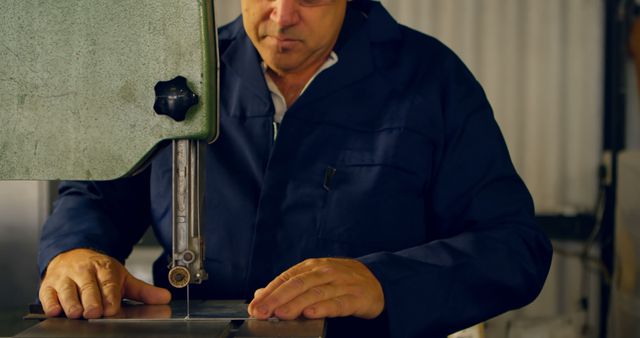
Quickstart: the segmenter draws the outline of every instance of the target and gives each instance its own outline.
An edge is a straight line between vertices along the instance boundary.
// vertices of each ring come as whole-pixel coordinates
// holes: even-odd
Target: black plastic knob
[[[185,120],[187,111],[193,106],[198,103],[198,96],[188,87],[186,77],[178,76],[170,81],[160,81],[154,86],[156,99],[153,107],[156,113],[162,115],[167,115],[177,121],[181,121]]]

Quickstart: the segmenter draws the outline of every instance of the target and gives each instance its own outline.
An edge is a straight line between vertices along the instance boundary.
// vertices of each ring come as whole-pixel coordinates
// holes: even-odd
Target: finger
[[[263,301],[266,298],[276,289],[281,285],[285,283],[303,271],[299,264],[281,273],[264,288],[257,289],[254,293],[254,298],[248,306],[248,311],[251,316],[258,318],[268,318],[270,314],[268,307],[260,305]]]
[[[266,297],[283,284],[289,281],[293,278],[299,275],[311,271],[303,265],[299,264],[290,268],[279,275],[275,278],[264,288],[262,293],[261,291],[260,297]]]
[[[275,278],[264,288],[258,289],[254,294],[254,298],[248,306],[248,311],[251,316],[259,318],[268,318],[271,314],[269,311],[268,307],[260,306],[264,299],[270,296],[272,292],[294,277],[301,274],[311,271],[327,260],[324,259],[308,259],[297,264],[283,272]]]
[[[295,266],[289,269],[278,276],[259,292],[256,289],[255,297],[249,305],[248,308],[249,314],[260,319],[266,319],[270,317],[274,308],[289,300],[288,299],[281,303],[281,301],[273,296],[274,292],[283,285],[285,285],[293,280],[295,280],[293,283],[297,285],[301,282],[295,279],[298,275],[299,271]]]
[[[98,266],[96,274],[98,280],[98,284],[102,296],[103,314],[105,316],[112,316],[116,314],[120,311],[120,307],[122,295],[122,284],[124,283],[123,272],[124,268],[113,268],[109,266],[99,267]]]
[[[130,273],[126,272],[125,282],[123,286],[124,290],[124,297],[133,300],[140,301],[146,304],[158,305],[161,304],[168,304],[171,299],[171,293],[166,289],[153,286],[138,279],[131,275]]]
[[[59,316],[62,312],[62,307],[59,302],[57,293],[56,293],[55,289],[50,286],[46,286],[42,285],[40,289],[39,296],[44,312],[47,317],[54,317]]]
[[[310,258],[312,259],[307,259],[293,266],[282,273],[272,281],[264,288],[267,295],[268,294],[297,275],[299,275],[320,269],[325,266],[329,263],[331,259],[325,258]]]
[[[264,288],[260,288],[256,290],[255,290],[254,294],[254,298],[256,298],[260,297],[260,295],[264,294],[265,290]]]
[[[350,293],[350,287],[346,287],[344,286],[340,287],[330,284],[325,284],[323,285],[313,287],[289,302],[275,309],[274,313],[278,318],[286,320],[292,320],[300,317],[304,309],[314,304],[337,297],[345,295]]]
[[[256,305],[259,301],[259,300],[263,298],[265,294],[265,288],[259,288],[254,291],[254,298],[249,304],[247,310],[250,316],[255,317],[259,314],[256,313],[257,309],[256,310]]]
[[[332,281],[333,276],[321,273],[317,271],[312,271],[296,275],[285,282],[268,295],[252,302],[253,308],[251,309],[256,312],[255,316],[260,319],[265,319],[272,315],[273,311],[277,308],[289,302],[295,298],[303,294],[310,289],[320,285],[327,284]]]
[[[77,276],[74,280],[78,287],[78,288],[83,309],[83,317],[89,319],[100,318],[103,312],[102,305],[102,297],[95,274],[95,271],[89,270]]]
[[[349,295],[344,295],[319,302],[308,307],[303,310],[303,315],[307,318],[312,319],[325,318],[344,317],[354,315],[358,300],[355,296]]]
[[[78,295],[78,291],[76,285],[74,281],[68,278],[63,278],[56,287],[56,292],[61,305],[65,313],[68,318],[76,319],[81,317],[83,312],[83,308],[80,302]]]

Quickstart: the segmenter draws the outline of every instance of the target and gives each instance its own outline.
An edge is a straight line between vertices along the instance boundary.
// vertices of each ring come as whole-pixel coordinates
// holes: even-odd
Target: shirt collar
[[[309,83],[320,73],[324,70],[328,69],[329,68],[338,62],[338,57],[334,50],[329,55],[327,59],[314,75],[312,77],[308,83]],[[268,67],[264,61],[263,59],[261,62],[261,68],[264,74],[266,75],[266,74]]]
[[[285,113],[288,108],[284,97],[267,72],[268,67],[264,61],[262,61],[261,66],[266,82],[268,88],[270,92],[275,112],[274,117],[275,122],[280,123]],[[299,94],[302,95],[318,74],[334,65],[338,62],[338,56],[333,50],[323,64],[310,79]]]

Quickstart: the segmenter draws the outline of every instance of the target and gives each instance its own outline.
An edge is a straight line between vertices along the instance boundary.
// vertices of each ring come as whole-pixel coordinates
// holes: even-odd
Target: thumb
[[[124,297],[133,300],[142,302],[146,304],[156,305],[157,304],[168,304],[171,299],[171,293],[166,289],[157,287],[144,282],[136,278],[127,272],[127,275],[123,287]]]

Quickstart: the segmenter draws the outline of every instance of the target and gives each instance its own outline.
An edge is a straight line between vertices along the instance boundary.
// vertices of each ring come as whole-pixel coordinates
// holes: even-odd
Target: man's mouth
[[[272,36],[268,36],[268,37],[276,47],[279,51],[286,51],[293,48],[299,43],[302,41],[297,39],[286,37]]]
[[[282,36],[278,36],[270,35],[268,36],[278,41],[288,42],[291,41],[298,41],[300,40],[292,37]]]

